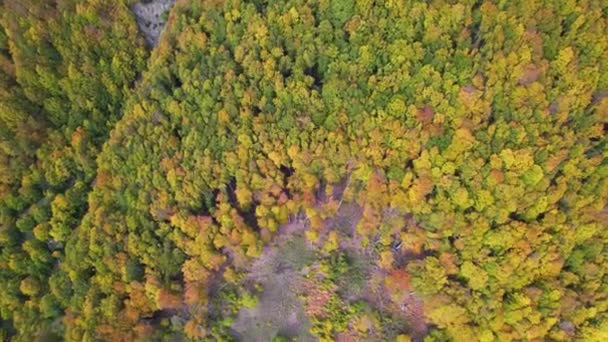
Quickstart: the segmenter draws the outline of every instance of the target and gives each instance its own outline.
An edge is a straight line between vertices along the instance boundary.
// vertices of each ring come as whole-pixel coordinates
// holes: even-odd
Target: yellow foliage
[[[384,269],[388,270],[392,269],[393,260],[393,255],[392,251],[388,250],[387,251],[383,251],[380,255],[380,260],[377,264]]]
[[[338,235],[335,231],[331,231],[328,235],[327,239],[323,247],[323,252],[326,253],[330,253],[338,248]]]

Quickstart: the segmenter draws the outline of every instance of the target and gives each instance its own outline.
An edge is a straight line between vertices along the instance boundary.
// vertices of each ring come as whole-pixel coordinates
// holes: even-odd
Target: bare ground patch
[[[418,296],[408,288],[404,288],[397,300],[388,293],[386,286],[388,271],[378,267],[379,254],[374,237],[370,243],[362,244],[362,238],[357,232],[357,225],[362,215],[362,208],[355,203],[344,203],[340,202],[337,212],[325,220],[319,233],[319,241],[314,244],[307,241],[304,234],[309,228],[308,220],[303,217],[280,227],[272,243],[265,247],[262,255],[251,264],[243,285],[258,295],[258,304],[252,308],[241,308],[232,326],[236,339],[243,341],[269,341],[278,336],[293,338],[299,341],[313,341],[318,339],[309,332],[317,322],[315,317],[326,317],[330,298],[336,295],[345,307],[364,305],[359,314],[375,317],[380,323],[366,333],[366,340],[377,341],[394,339],[397,334],[409,334],[415,342],[421,340],[427,331],[422,302]],[[354,318],[331,338],[342,340],[360,340]],[[323,251],[323,245],[331,232],[336,232],[339,237],[338,248],[328,253]],[[396,260],[408,252],[397,248],[393,251]],[[331,197],[341,196],[341,188],[337,189]],[[318,196],[320,201],[326,201],[328,196]],[[399,215],[389,210],[386,215]],[[398,268],[404,268],[405,263],[399,263]],[[343,267],[341,271],[334,270]]]
[[[266,247],[261,255],[251,266],[244,284],[253,289],[258,284],[262,289],[258,296],[258,305],[250,309],[242,308],[232,326],[236,338],[241,341],[268,341],[277,336],[295,338],[299,341],[315,341],[316,339],[309,333],[310,323],[304,312],[304,308],[295,290],[299,285],[305,266],[313,261],[315,257],[314,251],[307,244],[302,233],[307,225],[303,222],[296,222],[282,226],[273,244]]]
[[[159,39],[165,25],[165,13],[169,11],[175,0],[146,0],[135,3],[132,7],[132,10],[135,16],[140,31],[146,40],[149,46],[154,47],[158,44]]]

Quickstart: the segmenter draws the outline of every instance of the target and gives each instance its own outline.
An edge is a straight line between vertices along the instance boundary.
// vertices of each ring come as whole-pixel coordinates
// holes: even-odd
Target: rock
[[[145,38],[149,46],[154,47],[158,44],[159,38],[164,28],[165,24],[163,17],[164,13],[169,11],[175,0],[153,0],[151,1],[142,1],[135,4],[131,8],[135,16],[140,31]]]

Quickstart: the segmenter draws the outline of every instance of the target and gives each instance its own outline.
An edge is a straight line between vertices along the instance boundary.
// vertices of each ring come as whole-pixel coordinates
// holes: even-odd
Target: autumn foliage
[[[322,339],[405,340],[446,341],[574,340],[597,341],[608,340],[607,212],[608,188],[608,10],[602,1],[361,1],[357,0],[249,1],[177,1],[168,15],[168,25],[156,49],[147,52],[127,0],[4,1],[0,8],[0,337],[15,340],[223,340],[234,339],[231,326],[241,310],[254,308],[263,292],[249,274],[253,266],[287,231],[300,229],[307,248],[313,249],[321,267],[300,299],[313,320],[311,333]],[[397,307],[413,299],[420,302],[421,329],[409,329],[404,315],[380,315],[382,305]],[[356,280],[337,286],[357,266],[353,276],[370,275],[355,292]],[[344,208],[354,208],[351,220],[335,221]],[[359,293],[371,289],[385,291],[375,298]]]

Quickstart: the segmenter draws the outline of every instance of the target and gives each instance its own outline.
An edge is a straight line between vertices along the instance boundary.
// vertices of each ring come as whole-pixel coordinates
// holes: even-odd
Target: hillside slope
[[[24,324],[45,318],[65,340],[283,340],[295,337],[305,340],[436,341],[605,340],[608,329],[607,224],[608,171],[606,135],[608,128],[608,9],[599,1],[459,1],[282,1],[184,1],[177,1],[168,17],[166,29],[134,91],[123,83],[113,127],[97,156],[94,168],[82,180],[87,205],[68,210],[79,196],[51,200],[50,232],[31,227],[16,237],[3,237],[2,279],[12,286],[2,298],[2,322],[15,322],[17,339],[34,335]],[[18,271],[33,260],[48,260],[43,276]],[[31,321],[9,313],[23,303],[32,306]],[[56,223],[61,214],[79,218],[64,226]],[[38,239],[36,254],[24,241]],[[67,97],[76,105],[89,103],[80,97]],[[39,106],[51,108],[58,102],[41,100]],[[24,255],[21,265],[10,254]]]

